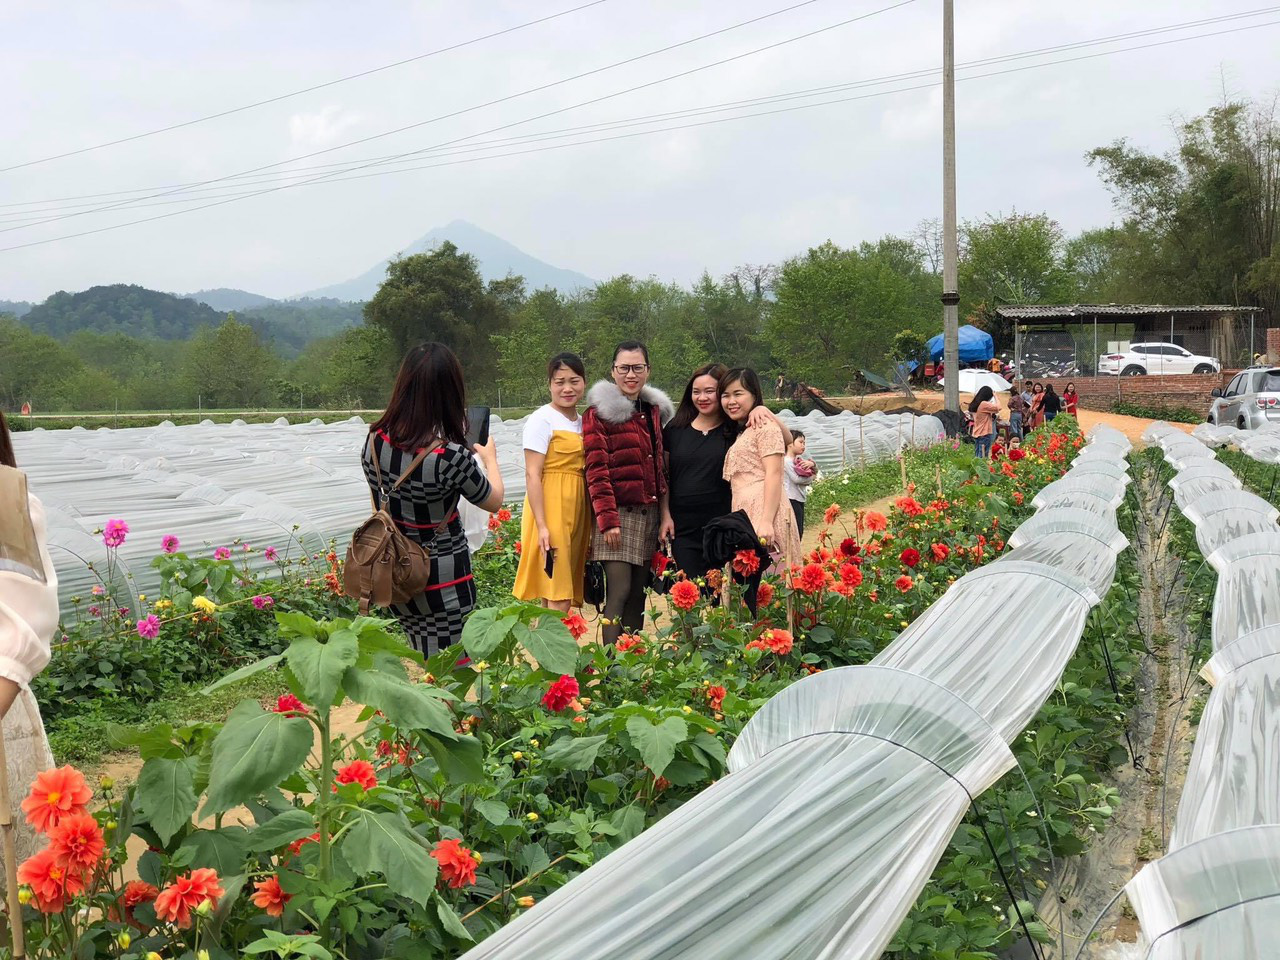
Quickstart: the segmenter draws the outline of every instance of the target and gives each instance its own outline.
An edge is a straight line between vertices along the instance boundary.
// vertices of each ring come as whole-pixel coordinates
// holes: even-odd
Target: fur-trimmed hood
[[[609,380],[602,380],[594,384],[587,395],[588,405],[594,409],[601,420],[618,425],[628,422],[636,411],[633,402],[626,397],[615,383]],[[664,424],[673,417],[675,410],[674,406],[668,395],[654,387],[646,385],[640,393],[641,402],[658,407],[660,423]]]

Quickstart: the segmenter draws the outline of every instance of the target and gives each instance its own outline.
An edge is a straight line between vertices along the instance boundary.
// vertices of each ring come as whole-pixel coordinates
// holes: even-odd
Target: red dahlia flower
[[[824,513],[824,523],[829,526],[841,515],[841,507],[837,504],[833,503],[828,507]]]
[[[29,793],[21,805],[27,820],[37,831],[48,834],[64,817],[84,814],[92,793],[81,773],[69,764],[60,768],[43,771],[37,775]]]
[[[841,566],[839,572],[841,583],[851,588],[855,588],[863,582],[863,574],[857,565],[849,561]]]
[[[817,564],[807,564],[800,572],[797,584],[798,589],[806,593],[813,594],[823,590],[827,584],[827,576],[825,570]]]
[[[577,640],[587,633],[588,626],[584,619],[578,614],[571,614],[561,620],[567,628],[574,639]]]
[[[842,556],[851,558],[859,554],[860,548],[856,541],[852,538],[846,538],[839,544],[839,551]]]
[[[679,580],[673,584],[670,590],[670,596],[673,603],[682,610],[687,611],[691,610],[699,600],[700,592],[697,586],[688,580]]]
[[[774,589],[772,585],[766,582],[759,583],[757,594],[757,604],[758,608],[767,607],[772,604],[774,597]]]
[[[914,568],[919,564],[921,557],[919,552],[913,548],[906,548],[901,553],[899,559],[902,564],[909,568]]]
[[[173,883],[160,892],[155,901],[155,911],[158,918],[184,928],[190,927],[192,921],[191,912],[207,901],[216,907],[218,899],[224,895],[217,872],[209,868],[199,868],[179,877]]]
[[[336,784],[359,783],[363,789],[368,790],[376,786],[378,782],[375,769],[367,760],[356,760],[336,771]]]
[[[580,690],[578,682],[575,677],[568,675],[563,675],[551,685],[542,698],[543,705],[548,709],[554,712],[559,712],[568,708],[573,700],[578,697]]]
[[[903,594],[911,590],[914,584],[913,579],[909,576],[904,575],[899,577],[895,581],[895,585]]]
[[[59,865],[69,869],[81,870],[91,868],[97,864],[106,848],[102,831],[94,817],[88,814],[78,814],[62,818],[58,825],[50,832],[50,849]]]
[[[757,573],[760,567],[760,560],[758,554],[753,550],[738,550],[731,562],[732,569],[740,576],[747,578]]]
[[[285,893],[282,889],[277,876],[273,875],[254,883],[255,892],[251,897],[252,902],[270,916],[279,917],[283,915],[285,905],[293,898],[292,894]]]
[[[930,548],[933,559],[937,562],[942,562],[946,560],[950,553],[950,549],[947,545],[939,543],[933,543]]]
[[[455,839],[445,839],[438,842],[429,855],[439,863],[441,877],[451,889],[457,889],[474,884],[476,879],[476,860],[472,851]]]

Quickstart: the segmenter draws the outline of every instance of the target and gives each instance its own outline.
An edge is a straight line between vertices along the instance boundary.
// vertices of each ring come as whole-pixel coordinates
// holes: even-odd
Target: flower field
[[[655,603],[657,627],[605,647],[597,642],[599,624],[510,601],[520,519],[502,511],[476,565],[483,607],[469,619],[461,646],[424,660],[403,644],[390,621],[355,616],[338,592],[339,559],[271,547],[275,571],[253,574],[243,560],[259,546],[231,543],[199,557],[168,541],[157,544],[162,593],[135,610],[120,609],[106,591],[77,602],[61,649],[36,691],[53,726],[76,713],[161,696],[178,684],[212,680],[211,693],[271,679],[279,694],[240,701],[224,721],[121,727],[114,736],[144,759],[136,784],[89,783],[70,765],[42,775],[23,809],[49,845],[22,867],[30,954],[42,956],[181,957],[456,957],[725,775],[727,751],[758,708],[796,680],[828,668],[868,663],[960,577],[1004,553],[1009,532],[1030,515],[1035,494],[1063,475],[1082,443],[1073,419],[1064,417],[1031,435],[1018,457],[987,462],[945,444],[911,457],[906,491],[885,511],[825,507],[818,546],[786,575],[765,577],[757,617],[748,617],[736,580],[752,572],[753,555],[735,560],[726,583],[674,581]],[[885,956],[896,958],[992,958],[1023,935],[986,835],[1006,866],[1018,861],[1029,883],[1042,887],[1053,861],[1081,853],[1114,812],[1106,774],[1127,759],[1123,737],[1137,652],[1134,566],[1122,556],[1119,572],[1054,694],[1013,749],[1021,764],[973,809]],[[363,733],[335,730],[334,710],[348,701],[362,706]],[[1031,902],[1018,905],[1032,937],[1051,939],[1055,916],[1035,920]],[[102,531],[107,547],[129,535],[124,519]]]

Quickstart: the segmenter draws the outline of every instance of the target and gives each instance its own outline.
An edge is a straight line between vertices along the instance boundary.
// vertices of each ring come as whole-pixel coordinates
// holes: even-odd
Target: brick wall
[[[1280,328],[1269,328],[1266,333],[1266,349],[1268,356],[1268,362],[1274,364],[1280,364]]]
[[[1061,394],[1067,382],[1074,382],[1080,397],[1080,405],[1087,409],[1105,411],[1118,401],[1153,407],[1186,407],[1207,412],[1213,389],[1224,387],[1239,370],[1231,369],[1218,374],[1201,376],[1193,375],[1159,376],[1151,375],[1124,377],[1111,376],[1091,377],[1055,378],[1039,382],[1053,382],[1056,391]]]

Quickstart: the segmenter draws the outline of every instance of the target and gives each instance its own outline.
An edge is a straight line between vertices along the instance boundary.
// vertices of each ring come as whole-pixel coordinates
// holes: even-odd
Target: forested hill
[[[105,333],[122,333],[133,337],[172,340],[188,340],[201,326],[217,326],[224,318],[223,314],[204,304],[130,284],[115,284],[107,286],[96,286],[74,294],[60,291],[30,310],[23,318],[24,324],[34,331],[60,338],[82,331]]]
[[[222,287],[197,291],[192,293],[174,295],[208,305],[221,312],[238,311],[257,308],[277,302],[272,298],[240,289]]]
[[[29,312],[33,306],[32,302],[22,301],[18,301],[0,300],[0,314],[9,314],[20,318]]]

